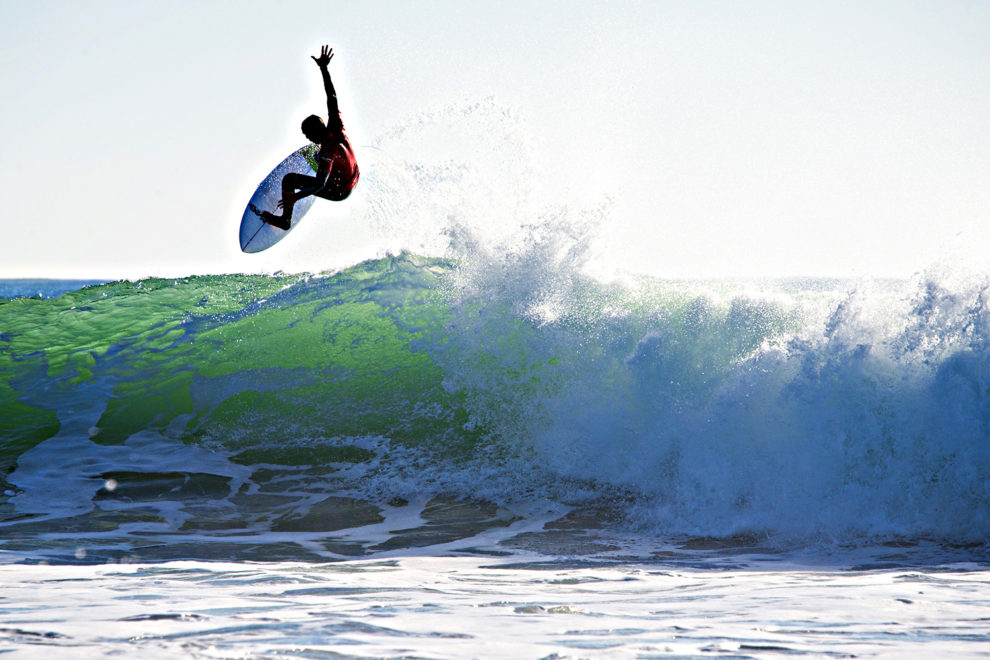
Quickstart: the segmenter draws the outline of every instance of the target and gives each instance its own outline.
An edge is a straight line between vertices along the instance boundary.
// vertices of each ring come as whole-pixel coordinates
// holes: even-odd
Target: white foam
[[[548,565],[542,570],[524,570],[500,560],[448,557],[415,557],[386,561],[352,561],[322,565],[175,562],[155,565],[56,566],[0,565],[5,601],[17,613],[5,630],[4,649],[34,656],[43,642],[47,656],[130,654],[162,658],[194,652],[202,657],[311,656],[337,654],[382,657],[525,657],[706,655],[724,653],[761,657],[784,653],[868,657],[977,657],[990,651],[984,601],[990,589],[990,573],[962,565],[949,572],[905,571],[850,572],[831,568],[760,566],[730,570],[680,569],[648,564],[628,564],[579,568]]]

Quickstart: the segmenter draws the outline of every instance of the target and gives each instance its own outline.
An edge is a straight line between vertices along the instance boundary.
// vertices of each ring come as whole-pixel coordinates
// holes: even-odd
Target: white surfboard
[[[297,150],[281,162],[260,184],[245,209],[240,226],[239,238],[242,251],[248,253],[262,252],[279,242],[295,228],[313,204],[317,197],[311,195],[300,200],[294,205],[292,222],[289,230],[283,230],[264,223],[256,213],[250,209],[253,204],[259,211],[268,211],[275,214],[282,214],[277,205],[281,198],[281,180],[287,173],[294,172],[312,176],[316,174],[316,166],[315,155],[318,149],[317,145],[311,144]]]

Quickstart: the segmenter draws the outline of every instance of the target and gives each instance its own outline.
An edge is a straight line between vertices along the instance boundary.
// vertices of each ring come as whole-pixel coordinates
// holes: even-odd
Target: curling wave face
[[[7,550],[104,545],[133,549],[158,534],[179,557],[199,540],[224,536],[244,547],[266,546],[267,558],[283,544],[301,544],[344,555],[450,541],[452,524],[461,537],[515,524],[535,511],[595,510],[610,523],[649,537],[750,535],[801,544],[926,538],[949,544],[983,543],[990,532],[990,353],[986,280],[950,283],[933,275],[911,282],[859,283],[797,281],[755,284],[636,280],[604,284],[582,273],[580,240],[550,219],[530,228],[521,250],[464,249],[458,261],[402,255],[369,261],[332,275],[306,277],[230,275],[114,283],[89,287],[51,299],[0,300],[0,461],[6,481],[0,507]],[[431,533],[401,534],[395,524],[373,542],[328,542],[326,531],[375,528],[412,501]],[[459,244],[472,245],[465,229]]]

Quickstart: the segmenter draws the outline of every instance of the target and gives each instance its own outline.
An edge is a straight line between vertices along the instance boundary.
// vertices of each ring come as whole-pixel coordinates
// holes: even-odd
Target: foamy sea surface
[[[0,567],[3,590],[0,648],[14,657],[379,658],[383,657],[464,658],[603,658],[984,657],[988,652],[988,572],[972,565],[947,565],[934,569],[827,569],[754,560],[731,566],[686,567],[655,562],[572,560],[546,557],[485,559],[459,556],[416,556],[318,564],[283,563],[170,562],[158,564],[49,566],[7,565]]]

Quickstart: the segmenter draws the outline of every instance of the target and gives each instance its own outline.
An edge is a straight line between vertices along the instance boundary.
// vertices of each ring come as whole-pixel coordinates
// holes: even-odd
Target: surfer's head
[[[303,133],[311,142],[318,143],[322,143],[326,136],[327,132],[327,128],[323,120],[318,115],[311,115],[302,122],[301,128]]]

